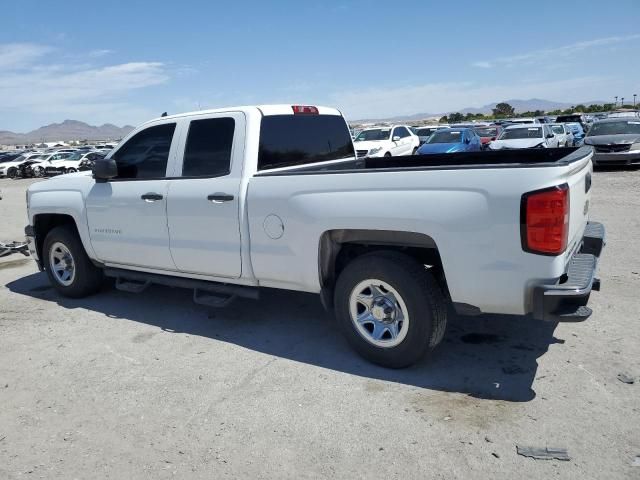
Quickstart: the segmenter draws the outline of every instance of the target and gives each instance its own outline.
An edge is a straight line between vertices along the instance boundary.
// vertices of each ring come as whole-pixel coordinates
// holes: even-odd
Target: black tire
[[[45,238],[42,253],[42,263],[53,287],[63,296],[73,298],[82,298],[97,292],[101,288],[103,280],[103,274],[102,270],[94,265],[88,257],[80,239],[73,228],[66,226],[59,226],[51,230]],[[71,254],[75,268],[75,276],[69,285],[64,285],[58,280],[53,272],[50,253],[52,248],[56,243],[60,243],[64,245]]]
[[[77,171],[78,170],[72,167],[67,169],[66,169],[65,173],[76,173]]]
[[[389,152],[386,152],[384,155],[384,157],[390,157],[393,155]]]
[[[7,177],[13,179],[17,177],[18,173],[18,169],[16,167],[12,167],[7,170]]]
[[[412,155],[416,155],[418,148],[419,147],[415,147],[412,152]]]
[[[337,320],[343,333],[352,347],[364,358],[376,364],[390,368],[402,368],[412,365],[436,347],[441,341],[445,333],[447,318],[447,303],[440,287],[432,274],[422,265],[412,258],[400,253],[388,251],[380,251],[363,255],[350,262],[341,273],[337,281],[335,291],[335,311]],[[350,299],[352,292],[360,282],[373,278],[383,281],[395,289],[402,298],[406,306],[410,320],[406,335],[399,345],[389,347],[382,347],[372,344],[359,332],[351,319],[350,306]]]

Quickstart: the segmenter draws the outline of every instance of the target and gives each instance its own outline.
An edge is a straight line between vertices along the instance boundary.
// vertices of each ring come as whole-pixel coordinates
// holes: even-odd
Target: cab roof
[[[229,112],[236,111],[246,112],[253,111],[259,111],[263,116],[282,115],[294,115],[293,106],[311,106],[316,108],[319,115],[333,115],[342,116],[342,113],[337,109],[330,107],[296,103],[292,104],[281,104],[242,106],[236,106],[213,109],[199,110],[158,117],[151,119],[143,123],[143,125],[152,122],[183,118],[186,117]]]

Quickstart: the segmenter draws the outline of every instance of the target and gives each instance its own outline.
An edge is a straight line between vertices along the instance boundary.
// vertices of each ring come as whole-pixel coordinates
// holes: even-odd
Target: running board
[[[151,284],[156,284],[194,290],[193,302],[213,307],[223,307],[227,305],[237,297],[247,298],[257,300],[259,296],[259,289],[256,287],[226,284],[167,275],[163,275],[115,268],[104,268],[105,276],[116,278],[116,289],[136,293],[143,291]]]
[[[116,289],[127,292],[132,293],[140,293],[146,289],[151,283],[150,281],[133,281],[121,277],[117,277],[115,285]]]

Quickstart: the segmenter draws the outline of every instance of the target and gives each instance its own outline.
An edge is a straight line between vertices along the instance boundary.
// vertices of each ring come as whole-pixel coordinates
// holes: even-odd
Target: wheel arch
[[[376,251],[396,251],[413,258],[420,263],[434,270],[434,274],[446,298],[450,299],[443,263],[435,239],[423,233],[386,230],[337,229],[324,232],[320,237],[318,253],[318,262],[321,290],[321,300],[326,309],[330,309],[333,304],[333,291],[336,280],[340,273],[350,261],[364,254]]]
[[[72,215],[60,213],[39,213],[34,216],[32,221],[35,235],[37,253],[39,258],[43,259],[43,251],[44,241],[48,233],[53,229],[60,226],[66,226],[72,229],[78,236],[82,240],[76,221]]]

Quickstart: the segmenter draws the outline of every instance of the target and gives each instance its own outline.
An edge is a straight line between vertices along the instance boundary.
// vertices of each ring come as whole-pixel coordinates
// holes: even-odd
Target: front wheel
[[[335,291],[335,306],[337,320],[348,341],[357,352],[369,361],[390,368],[402,368],[413,364],[439,344],[445,332],[447,315],[446,302],[440,287],[434,277],[424,266],[410,257],[399,253],[382,251],[363,255],[347,265],[338,278]]]
[[[18,175],[18,170],[16,167],[12,167],[7,170],[7,177],[12,179],[17,177]]]
[[[43,167],[41,167],[37,166],[32,169],[33,175],[33,176],[38,178],[43,177],[45,172]]]
[[[384,154],[384,158],[385,157],[387,158],[392,156],[393,155],[389,152],[387,152]]]
[[[77,171],[74,167],[66,169],[65,173],[76,173]]]
[[[79,298],[87,296],[98,291],[101,287],[103,278],[102,271],[91,262],[77,234],[72,228],[65,226],[53,228],[46,236],[43,247],[43,263],[51,284],[63,296],[74,298]]]
[[[418,150],[418,147],[414,147],[416,148],[413,148],[412,153],[412,155],[416,155]]]

